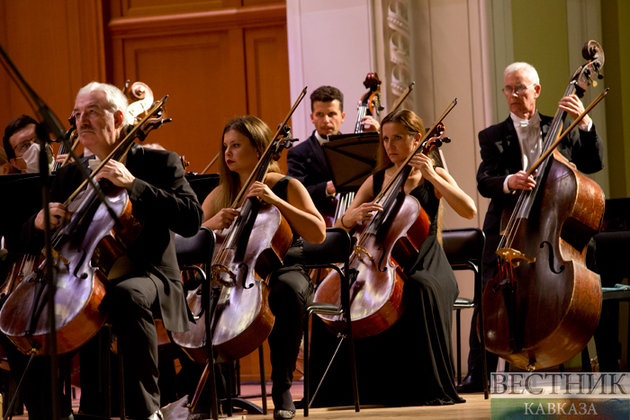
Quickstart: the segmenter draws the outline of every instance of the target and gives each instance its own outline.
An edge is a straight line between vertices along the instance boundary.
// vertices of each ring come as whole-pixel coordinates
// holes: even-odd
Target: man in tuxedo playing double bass
[[[483,130],[478,135],[482,160],[477,174],[478,190],[483,196],[491,199],[485,218],[483,228],[486,238],[483,265],[483,279],[484,285],[497,274],[497,256],[495,252],[500,240],[500,225],[502,212],[505,207],[513,204],[518,194],[513,194],[518,190],[530,190],[535,187],[535,179],[525,171],[540,158],[542,141],[549,130],[552,118],[539,114],[536,105],[536,100],[541,92],[538,74],[532,65],[516,61],[504,70],[504,86],[503,91],[511,113],[506,120]],[[603,168],[603,143],[587,114],[578,125],[579,130],[574,130],[558,145],[558,151],[570,161],[574,163],[580,171],[587,174],[597,172]],[[477,308],[474,309],[469,340],[468,373],[461,386],[457,389],[459,393],[482,391],[482,351],[477,335]],[[559,108],[575,119],[584,111],[584,107],[577,95],[568,95],[559,100]],[[494,355],[488,354],[488,365],[490,372],[495,369],[498,358]]]
[[[311,112],[310,117],[315,129],[310,137],[287,152],[287,164],[288,168],[287,175],[298,179],[307,189],[315,205],[322,215],[326,217],[334,217],[336,205],[334,198],[336,191],[321,145],[328,141],[328,136],[339,134],[339,129],[345,118],[345,113],[343,109],[343,93],[337,88],[330,86],[321,86],[312,92],[310,96],[311,104]],[[377,131],[380,125],[372,116],[367,116],[362,119],[366,131]]]
[[[125,255],[131,267],[122,277],[111,279],[103,303],[109,310],[109,315],[119,339],[119,350],[123,356],[124,364],[126,400],[132,403],[130,414],[133,419],[161,419],[158,379],[158,348],[154,317],[159,317],[169,331],[184,331],[188,329],[188,312],[174,245],[174,232],[184,236],[193,236],[201,225],[203,212],[195,194],[184,176],[184,170],[177,155],[171,152],[141,147],[134,144],[122,162],[109,160],[95,179],[107,179],[114,185],[126,189],[136,217],[143,222],[142,231],[134,243],[129,246]],[[124,137],[127,100],[123,93],[115,86],[93,82],[80,89],[73,110],[80,142],[94,153],[98,160],[104,160]],[[52,228],[71,215],[62,204],[83,180],[77,167],[69,165],[59,170],[51,190],[50,221]],[[25,224],[23,237],[31,252],[39,253],[42,248],[42,230],[45,226],[43,209]]]

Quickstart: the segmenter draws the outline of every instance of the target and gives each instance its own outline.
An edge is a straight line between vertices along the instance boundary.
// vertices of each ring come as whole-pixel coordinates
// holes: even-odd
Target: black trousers
[[[128,407],[127,412],[134,419],[146,418],[160,408],[160,390],[158,384],[159,373],[158,366],[158,342],[154,316],[159,309],[158,292],[159,282],[155,282],[148,276],[126,278],[117,282],[108,291],[106,297],[110,312],[110,317],[118,338],[118,350],[123,359],[125,398]]]
[[[268,338],[270,347],[270,359],[272,367],[272,372],[271,376],[273,384],[272,393],[272,400],[276,409],[295,409],[290,390],[303,331],[303,322],[306,308],[312,302],[313,294],[313,285],[310,279],[302,269],[289,267],[276,271],[270,280],[271,292],[269,298],[270,307],[276,318],[273,329]]]
[[[468,370],[468,376],[471,376],[474,381],[481,383],[483,372],[482,358],[483,354],[479,338],[477,334],[478,308],[475,307],[472,315],[469,339]],[[495,277],[498,271],[498,266],[496,261],[483,265],[483,290],[488,282]],[[492,353],[485,351],[487,365],[488,375],[495,371],[498,363],[498,356]]]

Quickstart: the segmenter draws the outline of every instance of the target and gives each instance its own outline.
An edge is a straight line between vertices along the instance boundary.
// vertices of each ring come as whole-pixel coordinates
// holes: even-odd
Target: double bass
[[[590,238],[600,230],[604,212],[604,195],[599,185],[576,170],[575,166],[555,149],[559,142],[566,112],[559,109],[556,113],[542,147],[543,156],[528,171],[536,180],[536,187],[530,191],[522,191],[514,208],[503,213],[510,215],[497,250],[499,269],[498,275],[487,283],[483,295],[483,316],[486,348],[516,366],[530,371],[562,364],[581,351],[591,338],[598,324],[602,303],[602,296],[599,275],[588,269],[585,264],[586,250]],[[593,40],[584,45],[583,56],[588,62],[576,70],[565,92],[565,96],[573,94],[581,97],[603,65],[604,55],[600,45]]]
[[[94,181],[86,179],[63,205],[74,212],[66,223],[61,223],[52,236],[52,255],[46,255],[40,266],[23,279],[8,297],[0,312],[0,329],[24,354],[34,350],[40,354],[49,354],[50,350],[47,338],[49,330],[47,314],[49,305],[43,300],[48,286],[44,284],[44,267],[50,258],[57,272],[55,296],[54,320],[59,354],[63,354],[78,348],[98,332],[105,320],[106,312],[101,306],[108,282],[107,276],[126,249],[139,235],[142,224],[134,215],[126,190],[112,186],[102,179],[91,188],[82,192],[84,186]],[[125,156],[136,137],[143,137],[166,121],[161,118],[165,97],[155,105],[140,123],[136,125],[92,174],[91,178],[111,159],[119,160]],[[106,197],[109,208],[102,203],[102,196]]]
[[[381,94],[380,89],[381,82],[376,73],[368,73],[363,83],[368,90],[361,98],[357,106],[357,115],[354,132],[355,134],[364,133],[365,129],[362,123],[362,119],[367,116],[377,116],[382,109],[380,99]],[[333,219],[330,224],[332,226],[345,212],[353,200],[355,195],[355,191],[350,191],[337,194],[337,204]],[[328,217],[326,217],[328,225],[329,222]]]
[[[422,138],[419,145],[407,158],[373,201],[382,205],[383,211],[375,214],[358,238],[351,256],[349,269],[357,273],[350,286],[350,315],[354,338],[361,338],[376,335],[386,330],[398,320],[404,311],[403,286],[405,277],[402,268],[415,254],[428,236],[431,222],[429,217],[416,198],[404,193],[404,185],[413,168],[408,163],[416,153],[428,154],[432,149],[451,141],[447,138],[442,138],[444,128],[442,121],[457,103],[455,99]],[[339,276],[334,270],[325,278],[317,289],[314,300],[338,305],[340,299]],[[344,331],[346,323],[342,316],[332,316],[320,314],[320,317],[332,331]]]

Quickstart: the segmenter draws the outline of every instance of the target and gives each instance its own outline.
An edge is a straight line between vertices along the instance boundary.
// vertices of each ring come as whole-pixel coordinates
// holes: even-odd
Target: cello
[[[196,363],[207,364],[205,318],[210,315],[212,330],[212,345],[216,353],[217,364],[240,359],[258,348],[271,332],[275,318],[271,311],[268,301],[270,289],[268,282],[272,272],[281,267],[283,259],[292,243],[293,235],[291,228],[278,209],[255,198],[244,198],[251,185],[256,181],[263,182],[271,162],[278,159],[283,149],[290,146],[290,140],[285,129],[288,120],[306,94],[305,88],[280,126],[231,205],[232,209],[240,208],[240,213],[229,228],[216,231],[218,246],[212,259],[211,272],[213,284],[220,285],[220,292],[212,313],[198,313],[195,324],[191,324],[189,332],[172,334],[173,339]],[[188,292],[188,303],[193,312],[199,312],[200,291],[196,290]]]
[[[411,153],[373,201],[382,205],[383,211],[374,215],[358,238],[350,259],[350,269],[357,273],[356,279],[351,279],[350,292],[350,316],[352,324],[353,336],[357,338],[369,337],[383,332],[396,322],[404,311],[403,288],[405,276],[402,268],[418,250],[428,235],[431,223],[429,217],[415,197],[405,194],[404,185],[413,168],[408,164],[416,153],[425,154],[451,140],[442,136],[444,129],[442,122],[456,104],[455,99],[422,138],[417,148]],[[314,300],[338,305],[340,298],[339,276],[334,270],[325,278],[317,289]],[[332,316],[320,314],[320,317],[332,331],[338,332],[344,330],[346,322],[341,315]]]
[[[101,180],[96,187],[79,194],[86,184],[94,181],[86,179],[63,205],[74,211],[67,223],[61,224],[54,233],[52,255],[48,255],[28,280],[24,279],[8,297],[0,312],[0,328],[21,352],[28,353],[34,350],[39,354],[49,354],[47,304],[42,299],[47,288],[42,281],[44,265],[50,257],[57,271],[57,285],[55,295],[55,327],[60,355],[69,352],[79,347],[96,334],[105,321],[106,313],[100,305],[105,294],[108,273],[115,268],[116,261],[125,253],[126,248],[139,235],[142,225],[134,216],[126,189],[108,187],[106,181]],[[142,121],[134,127],[89,177],[93,178],[109,159],[123,159],[136,137],[144,138],[148,133],[165,122],[161,117],[165,97],[155,105]],[[106,195],[109,209],[98,199],[97,195]]]
[[[600,186],[582,174],[555,148],[568,130],[561,134],[566,112],[558,108],[542,147],[543,155],[527,172],[536,179],[536,187],[530,191],[522,191],[507,223],[497,250],[499,269],[498,275],[487,283],[483,295],[485,339],[486,349],[520,368],[531,371],[562,364],[581,351],[591,338],[599,321],[602,299],[599,275],[588,269],[585,264],[586,250],[589,239],[600,230],[603,218],[605,199]],[[584,47],[582,54],[588,62],[576,70],[565,92],[565,96],[576,94],[581,98],[595,75],[599,73],[604,61],[603,51],[597,42],[589,41]],[[581,120],[581,116],[573,123],[572,128]],[[510,212],[504,209],[504,216]]]

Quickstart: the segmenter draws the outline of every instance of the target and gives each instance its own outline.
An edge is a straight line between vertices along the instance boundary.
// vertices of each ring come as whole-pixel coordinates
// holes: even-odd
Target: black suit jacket
[[[184,170],[176,153],[161,150],[157,150],[134,145],[127,156],[126,167],[136,178],[129,196],[135,216],[144,223],[142,230],[138,238],[127,250],[127,256],[133,263],[136,269],[153,280],[162,283],[164,287],[158,287],[161,316],[166,328],[171,331],[186,331],[188,327],[187,305],[176,257],[174,241],[174,232],[187,237],[197,233],[203,218],[203,212],[195,194],[185,178]],[[80,184],[83,178],[79,170],[73,165],[69,165],[59,170],[53,182],[51,190],[51,202],[64,202]],[[30,253],[38,255],[43,246],[43,234],[34,228],[35,215],[23,226],[22,241]]]
[[[287,164],[288,168],[287,175],[298,179],[307,189],[317,209],[324,215],[333,216],[336,208],[336,203],[333,198],[326,195],[326,183],[332,179],[322,148],[315,135],[315,130],[313,134],[305,141],[290,149],[287,154]]]
[[[509,117],[502,122],[482,130],[478,135],[482,160],[477,173],[478,190],[482,196],[492,199],[485,217],[483,229],[487,238],[484,261],[488,268],[496,258],[495,252],[500,239],[499,234],[502,210],[507,206],[513,206],[519,194],[504,194],[503,185],[506,177],[523,169],[521,153],[518,137],[512,119]],[[603,143],[596,130],[594,125],[588,133],[576,128],[566,136],[558,147],[558,151],[570,161],[574,163],[581,172],[588,173],[593,173],[603,169]],[[552,118],[541,115],[541,128],[544,138],[549,129]],[[565,128],[569,125],[569,121],[565,121]]]

